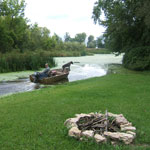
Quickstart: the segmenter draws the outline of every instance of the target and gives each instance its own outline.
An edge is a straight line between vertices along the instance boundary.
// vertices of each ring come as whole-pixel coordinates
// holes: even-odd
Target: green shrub
[[[123,63],[124,67],[128,68],[128,69],[140,71],[146,70],[150,70],[150,47],[136,47],[138,48],[133,48],[133,49],[125,53],[124,57],[123,58]]]
[[[77,42],[65,42],[63,46],[63,50],[72,51],[81,51],[85,50],[85,45],[83,44],[81,44]]]
[[[86,51],[81,51],[81,56],[86,56]]]

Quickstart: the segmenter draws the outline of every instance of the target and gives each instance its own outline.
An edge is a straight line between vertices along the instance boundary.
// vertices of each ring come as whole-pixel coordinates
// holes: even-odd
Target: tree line
[[[31,24],[27,17],[25,19],[25,9],[26,5],[25,0],[0,0],[0,72],[5,72],[25,70],[38,70],[39,68],[44,66],[44,60],[50,64],[50,66],[56,65],[52,57],[57,56],[82,56],[86,55],[86,47],[91,48],[103,48],[105,45],[105,41],[103,36],[98,37],[95,41],[94,35],[87,36],[85,32],[76,34],[72,39],[67,31],[63,39],[60,37],[55,32],[52,36],[49,29],[45,27],[40,27],[37,23]]]
[[[45,27],[41,27],[36,23],[32,24],[31,25],[27,17],[26,19],[24,14],[26,5],[25,0],[0,0],[0,72],[6,72],[26,70],[37,70],[42,67],[44,67],[45,62],[49,63],[50,67],[55,65],[54,59],[51,57],[58,56],[81,56],[86,55],[85,49],[86,47],[85,42],[87,37],[86,33],[80,33],[76,34],[74,38],[71,38],[67,32],[65,36],[64,40],[55,33],[52,36],[49,29]],[[89,43],[95,42],[93,38]],[[96,45],[91,46],[96,48]]]
[[[78,46],[78,49],[84,49],[87,36],[86,33],[80,33],[76,34],[74,38],[70,37],[69,33],[66,33],[64,37],[64,41],[56,34],[52,35],[51,37],[49,28],[43,27],[39,27],[37,23],[33,24],[29,24],[29,20],[26,18],[24,13],[26,5],[25,0],[0,0],[0,52],[3,53],[9,52],[17,49],[21,52],[25,52],[23,51],[29,50],[33,51],[38,49],[49,50],[60,50],[65,49],[65,50],[69,49],[69,48],[73,50],[77,48]],[[87,47],[91,48],[100,47],[104,47],[104,43],[102,37],[97,38],[97,40],[94,40],[94,36],[90,35],[88,38]]]
[[[86,43],[86,37],[87,39],[87,46],[86,44],[87,48],[97,48],[95,47],[100,48],[104,48],[105,46],[105,41],[103,36],[100,36],[96,38],[96,41],[95,38],[93,35],[90,35],[87,37],[86,33],[82,32],[84,33],[80,33],[76,34],[74,38],[70,38],[72,37],[70,35],[67,31],[64,37],[64,41],[67,42],[79,42],[80,44],[82,43]]]

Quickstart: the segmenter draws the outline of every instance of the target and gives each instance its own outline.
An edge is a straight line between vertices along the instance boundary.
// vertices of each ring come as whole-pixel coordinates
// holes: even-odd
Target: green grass
[[[0,98],[0,150],[101,150],[99,149],[108,150],[119,150],[150,149],[150,78],[150,73],[132,73],[130,72],[126,73],[122,72],[118,74],[111,74],[103,77],[99,77],[91,79],[69,83],[64,84],[30,92],[22,93]],[[115,147],[109,144],[105,144],[97,145],[96,143],[87,141],[81,142],[67,136],[68,132],[64,125],[64,121],[78,113],[87,113],[100,111],[104,112],[107,108],[109,112],[120,114],[121,112],[137,129],[137,136],[134,142],[131,146],[121,145]]]

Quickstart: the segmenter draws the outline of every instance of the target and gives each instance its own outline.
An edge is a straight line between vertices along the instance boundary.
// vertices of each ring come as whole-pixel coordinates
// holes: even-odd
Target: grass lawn
[[[30,92],[22,93],[0,98],[0,150],[102,150],[100,149],[109,150],[119,150],[150,149],[150,73],[134,73],[130,72],[126,73],[121,72],[117,74],[111,74],[103,77],[99,77],[86,80],[69,83],[64,84]],[[74,114],[96,112],[100,111],[104,112],[107,108],[109,112],[120,114],[121,112],[137,129],[137,137],[133,144],[129,146],[124,145],[116,146],[115,147],[109,144],[105,144],[97,145],[96,143],[87,141],[81,142],[67,136],[68,132],[64,124],[64,122],[67,118],[74,117]]]

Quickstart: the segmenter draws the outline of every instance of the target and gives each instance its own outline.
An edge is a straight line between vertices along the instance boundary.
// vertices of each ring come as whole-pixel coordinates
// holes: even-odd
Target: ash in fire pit
[[[107,110],[105,114],[99,113],[82,114],[78,114],[74,115],[77,117],[73,118],[70,118],[65,121],[65,125],[70,129],[69,132],[69,136],[77,138],[81,140],[82,140],[82,137],[89,138],[93,138],[99,143],[103,142],[107,142],[109,138],[112,142],[112,144],[116,143],[118,141],[122,141],[126,144],[128,144],[132,143],[133,139],[135,138],[136,134],[135,132],[136,128],[132,126],[132,122],[131,124],[122,114],[117,114],[107,113]]]

